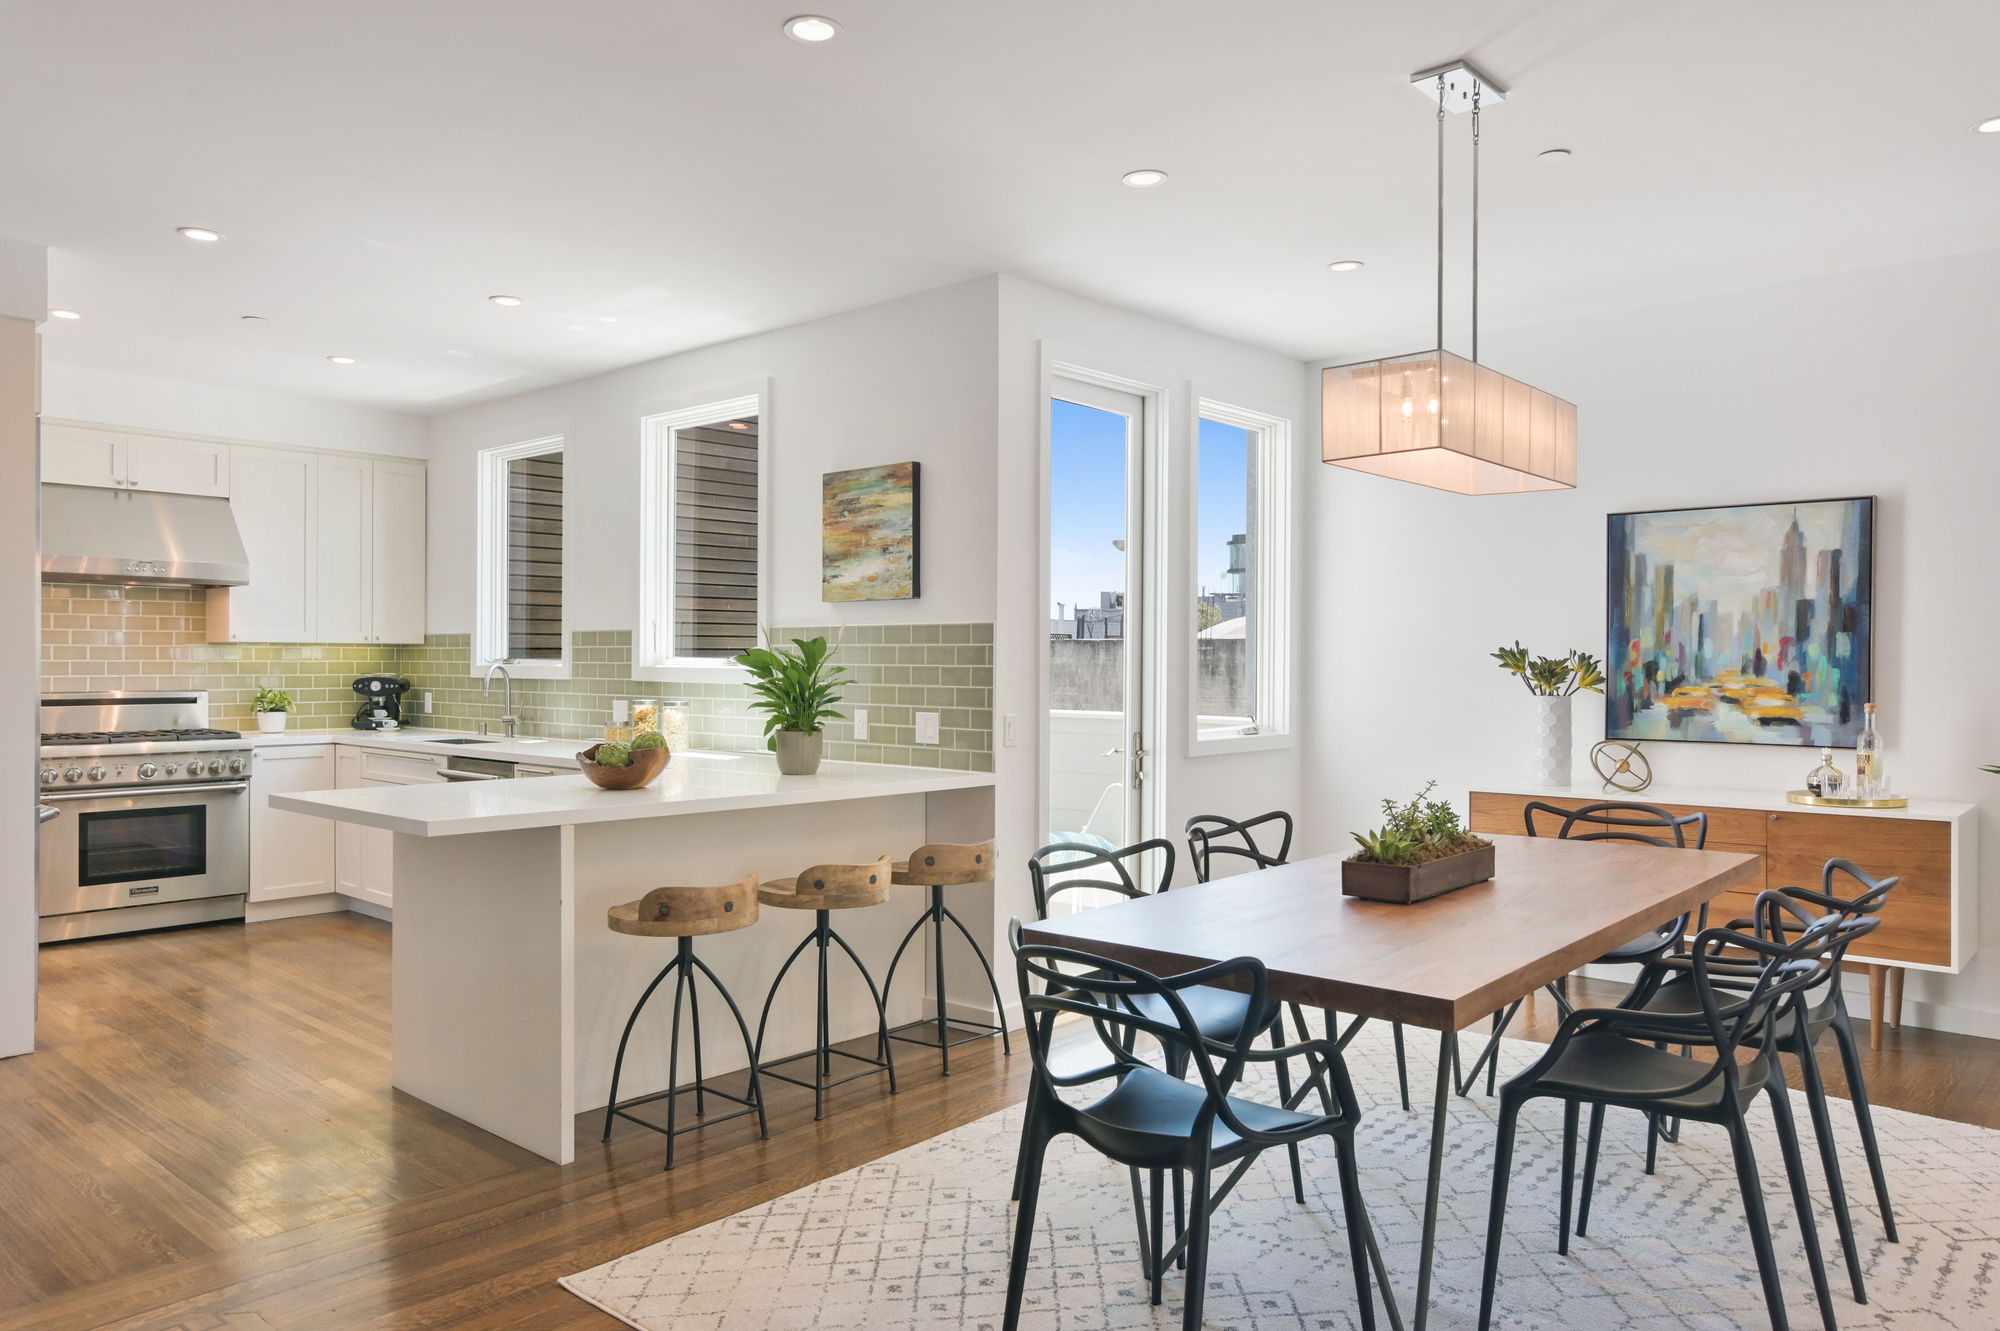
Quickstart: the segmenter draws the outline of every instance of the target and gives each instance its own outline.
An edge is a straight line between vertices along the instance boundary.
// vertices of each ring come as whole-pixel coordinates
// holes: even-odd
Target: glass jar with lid
[[[658,730],[670,751],[679,751],[689,747],[689,702],[683,699],[667,699],[660,702],[658,716]]]
[[[649,732],[659,733],[661,726],[661,705],[658,699],[634,699],[631,703],[631,717],[632,735],[636,739],[638,735]]]

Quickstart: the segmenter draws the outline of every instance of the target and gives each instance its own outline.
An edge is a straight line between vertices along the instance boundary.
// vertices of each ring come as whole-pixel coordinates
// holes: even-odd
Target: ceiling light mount
[[[1122,183],[1129,187],[1137,189],[1149,189],[1164,183],[1168,178],[1168,173],[1160,169],[1146,168],[1127,172],[1121,178]]]
[[[221,240],[224,236],[220,232],[210,228],[197,226],[184,226],[177,228],[177,234],[188,240],[203,243],[212,243]]]
[[[805,14],[788,18],[783,25],[783,31],[790,39],[806,44],[821,44],[832,40],[841,34],[841,27],[835,20],[819,15]]]
[[[330,355],[325,358],[331,363],[344,366],[356,364],[356,358],[344,355]]]
[[[1411,86],[1434,103],[1441,102],[1446,111],[1454,113],[1472,112],[1475,108],[1475,91],[1486,106],[1498,105],[1506,100],[1507,90],[1467,60],[1458,60],[1411,75]]]
[[[522,298],[517,296],[502,294],[494,294],[487,298],[494,305],[505,307],[518,307],[523,303]]]
[[[74,321],[81,318],[80,313],[74,310],[53,308],[47,311],[51,318]]]
[[[2000,116],[1994,116],[1978,122],[1974,127],[1975,132],[1985,134],[2000,134]]]
[[[1344,259],[1330,262],[1327,266],[1330,271],[1337,273],[1343,273],[1358,270],[1365,266],[1363,261],[1355,259]]]

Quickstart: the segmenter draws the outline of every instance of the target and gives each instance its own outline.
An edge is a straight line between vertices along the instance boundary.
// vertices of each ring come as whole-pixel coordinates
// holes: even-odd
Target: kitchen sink
[[[422,742],[456,746],[486,744],[498,742],[496,739],[479,737],[452,737],[454,738],[427,739]]]

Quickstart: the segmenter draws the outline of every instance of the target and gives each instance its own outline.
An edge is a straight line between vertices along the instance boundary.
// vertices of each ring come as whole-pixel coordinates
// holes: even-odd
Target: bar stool
[[[615,906],[606,913],[611,931],[642,937],[672,937],[679,940],[676,954],[650,983],[630,1013],[618,1046],[602,1140],[609,1142],[615,1120],[622,1117],[667,1136],[666,1170],[673,1169],[676,1136],[755,1112],[763,1139],[769,1136],[755,1049],[740,1009],[715,972],[694,953],[694,937],[734,931],[755,923],[759,916],[758,878],[753,874],[726,886],[670,886],[655,888],[638,901]],[[667,1089],[619,1104],[618,1091],[626,1049],[641,1011],[668,975],[676,975]],[[696,972],[711,983],[727,1005],[739,1029],[750,1062],[747,1096],[739,1097],[704,1084]],[[677,1085],[681,1004],[685,995],[691,1012],[694,1081],[687,1087]],[[665,1127],[629,1112],[632,1108],[663,1099],[668,1102]],[[693,1093],[698,1123],[677,1127],[678,1096]],[[745,1107],[713,1118],[705,1115],[705,1097],[713,1096]]]
[[[969,844],[927,844],[918,848],[906,861],[893,866],[892,884],[928,886],[930,903],[899,945],[882,985],[885,1008],[897,968],[903,953],[928,922],[932,929],[937,1009],[935,1018],[923,1018],[890,1030],[891,1038],[939,1048],[943,1075],[950,1075],[949,1050],[954,1046],[1001,1035],[1004,1053],[1011,1056],[1011,1045],[1004,1023],[1004,1004],[988,958],[972,933],[945,904],[943,888],[993,881],[994,841]],[[948,1018],[942,928],[948,919],[971,946],[984,971],[1002,1024]],[[914,1037],[905,1032],[935,1024],[936,1041]],[[951,1025],[975,1029],[977,1033],[952,1039],[948,1033]]]
[[[756,1059],[761,1075],[815,1091],[815,1121],[823,1120],[825,1091],[879,1071],[887,1071],[891,1094],[897,1092],[883,997],[858,954],[830,925],[831,911],[863,908],[881,904],[889,899],[893,866],[887,855],[873,864],[852,865],[830,864],[812,866],[796,878],[764,882],[757,894],[763,906],[815,911],[815,927],[784,962],[772,983],[759,1023]],[[766,1063],[760,1058],[771,1008],[786,974],[808,947],[818,950],[816,1040],[813,1049]],[[870,1058],[835,1048],[831,1039],[828,997],[828,963],[831,944],[837,944],[854,963],[866,983],[878,1015],[878,1058]],[[814,1072],[810,1082],[776,1071],[779,1066],[808,1057],[814,1058]],[[832,1078],[832,1059],[836,1056],[866,1065],[862,1070],[838,1079]]]

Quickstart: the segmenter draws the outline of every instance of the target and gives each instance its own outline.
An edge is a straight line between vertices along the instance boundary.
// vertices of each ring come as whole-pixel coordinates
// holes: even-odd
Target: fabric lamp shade
[[[1324,462],[1460,494],[1482,495],[1576,488],[1577,416],[1575,405],[1454,353],[1435,348],[1407,355],[1326,368],[1322,373]]]

